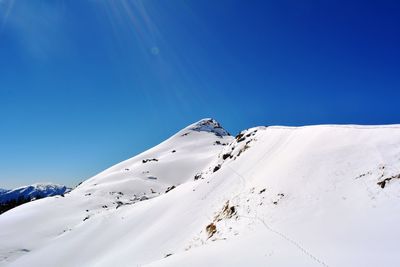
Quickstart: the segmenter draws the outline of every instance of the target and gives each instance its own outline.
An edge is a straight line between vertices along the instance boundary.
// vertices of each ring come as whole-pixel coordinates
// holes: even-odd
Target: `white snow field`
[[[182,130],[156,147],[112,167],[84,182],[64,197],[58,196],[27,203],[0,215],[0,266],[199,266],[239,266],[306,267],[315,266],[362,267],[375,266],[396,267],[400,265],[400,125],[377,126],[331,125],[296,127],[258,127],[245,130],[235,138],[231,136],[214,120],[204,119]]]

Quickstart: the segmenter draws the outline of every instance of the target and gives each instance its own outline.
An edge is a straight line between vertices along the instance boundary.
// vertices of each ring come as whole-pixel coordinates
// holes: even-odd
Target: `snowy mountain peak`
[[[209,132],[213,133],[217,136],[219,137],[226,136],[230,136],[230,134],[223,128],[222,127],[219,122],[211,118],[205,118],[189,126],[188,129],[193,131],[204,132]]]

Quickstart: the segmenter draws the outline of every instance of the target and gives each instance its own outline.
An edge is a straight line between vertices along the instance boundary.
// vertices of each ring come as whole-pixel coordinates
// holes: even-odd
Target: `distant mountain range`
[[[19,205],[38,199],[58,195],[62,195],[70,191],[71,189],[63,185],[54,184],[50,183],[38,183],[31,185],[25,186],[9,190],[0,188],[0,214]]]

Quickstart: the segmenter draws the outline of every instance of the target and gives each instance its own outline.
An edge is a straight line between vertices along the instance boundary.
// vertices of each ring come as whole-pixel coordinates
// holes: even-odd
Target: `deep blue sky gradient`
[[[261,125],[293,125],[345,123],[358,124],[383,124],[400,123],[400,1],[304,1],[174,0],[168,1],[154,0],[132,1],[91,0],[73,1],[51,0],[0,0],[0,187],[11,187],[41,181],[52,181],[72,186],[108,167],[157,144],[185,126],[204,117],[215,117],[228,131],[235,133],[245,128]]]

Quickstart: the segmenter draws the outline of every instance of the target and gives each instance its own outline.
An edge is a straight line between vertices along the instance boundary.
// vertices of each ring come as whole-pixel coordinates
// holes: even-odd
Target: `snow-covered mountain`
[[[8,190],[4,189],[0,189],[0,203],[4,203],[11,200],[16,200],[21,197],[31,200],[33,199],[46,197],[58,195],[61,195],[70,191],[71,189],[65,186],[51,183],[37,183],[32,185],[24,186],[14,189]]]
[[[112,167],[87,180],[64,197],[47,198],[28,203],[0,215],[0,266],[276,266],[399,266],[400,258],[398,251],[400,212],[400,125],[377,126],[331,125],[296,127],[259,127],[248,129],[233,137],[214,120],[205,119],[187,127],[156,147]]]
[[[71,189],[65,186],[51,183],[38,183],[31,185],[25,186],[14,189],[9,190],[5,189],[0,189],[0,214],[10,209],[25,203],[36,199],[48,197],[58,195],[62,195],[70,191]]]

